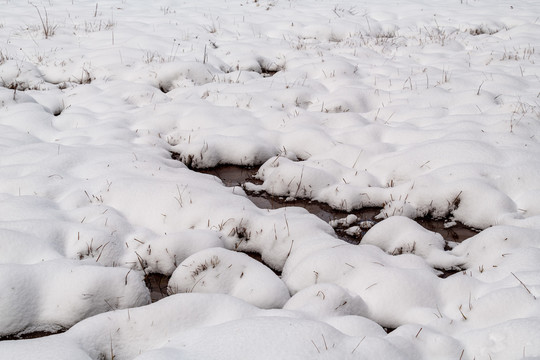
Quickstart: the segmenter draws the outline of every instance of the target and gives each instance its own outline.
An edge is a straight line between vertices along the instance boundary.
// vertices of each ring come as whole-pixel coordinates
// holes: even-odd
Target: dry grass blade
[[[98,262],[103,252],[103,251],[105,248],[110,242],[106,242],[108,243],[103,244],[103,246],[101,246],[101,250],[96,260],[96,262]]]
[[[300,179],[298,183],[296,191],[294,197],[297,197],[299,191],[301,186],[304,172],[304,166],[302,166],[301,174],[300,175]]]
[[[49,20],[48,13],[45,7],[43,8],[44,12],[44,17],[36,4],[32,4],[35,8],[37,12],[41,22],[44,35],[46,39],[53,35],[57,27],[57,25],[50,25]]]
[[[511,273],[514,277],[515,278],[516,278],[529,294],[536,300],[536,298],[531,292],[525,284],[512,272]]]
[[[351,354],[355,352],[356,350],[364,340],[366,337],[367,336],[364,336],[352,351]]]
[[[313,340],[311,340],[312,343],[315,347],[318,353],[320,354],[320,350],[319,349]]]
[[[139,263],[146,277],[146,275],[147,275],[145,263],[144,259],[135,251],[135,253],[137,257]]]

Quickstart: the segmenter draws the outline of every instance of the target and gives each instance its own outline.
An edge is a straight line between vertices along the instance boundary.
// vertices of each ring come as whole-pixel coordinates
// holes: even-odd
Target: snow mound
[[[462,263],[461,259],[444,251],[445,245],[445,241],[440,234],[425,229],[416,222],[406,217],[400,216],[393,216],[378,223],[370,229],[362,239],[362,244],[369,244],[377,246],[386,252],[393,255],[408,253],[417,255],[425,259],[428,264],[437,268],[446,269],[454,267]]]
[[[142,252],[133,252],[126,255],[125,260],[126,263],[143,263],[145,271],[149,273],[158,273],[166,275],[171,275],[184,260],[190,256],[204,249],[224,246],[224,242],[222,238],[218,233],[208,230],[184,230],[151,239],[140,245]]]
[[[290,297],[289,291],[281,279],[268,268],[245,254],[231,251],[221,248],[211,248],[197,253],[184,260],[173,273],[169,282],[168,289],[169,293],[192,292],[217,293],[229,294],[261,308],[281,308]]]
[[[6,60],[4,63],[0,62],[0,82],[3,87],[21,91],[32,89],[39,90],[44,84],[43,76],[37,66],[28,62],[24,61],[19,62],[14,60]]]
[[[295,310],[300,311],[315,317],[341,316],[350,315],[366,315],[368,312],[366,305],[361,298],[350,293],[343,288],[334,284],[315,284],[296,293],[283,307],[283,309]]]
[[[0,320],[0,336],[28,332],[40,331],[53,332],[68,328],[88,317],[107,311],[144,305],[150,302],[149,292],[144,283],[141,273],[121,268],[108,268],[96,265],[82,265],[72,261],[58,260],[28,265],[6,264],[0,265],[0,284],[5,290],[0,298],[0,311],[3,315]]]

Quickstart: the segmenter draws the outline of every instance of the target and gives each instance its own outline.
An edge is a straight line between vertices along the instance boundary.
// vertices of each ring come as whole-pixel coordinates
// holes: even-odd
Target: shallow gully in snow
[[[381,220],[376,218],[381,209],[373,207],[358,209],[349,212],[335,209],[326,204],[306,199],[296,199],[290,202],[283,197],[273,196],[263,192],[259,193],[246,192],[249,199],[258,207],[264,209],[275,209],[283,207],[297,206],[303,208],[327,222],[344,218],[351,214],[355,215],[357,219],[354,223],[350,224],[345,227],[337,226],[335,230],[337,237],[351,244],[359,244],[362,238],[370,227]],[[246,182],[260,183],[260,180],[253,178],[259,169],[256,167],[247,167],[231,165],[221,165],[216,167],[207,169],[191,169],[198,172],[213,175],[221,179],[226,186],[241,186]],[[455,242],[459,243],[468,238],[477,234],[478,232],[458,222],[454,225],[450,227],[444,227],[448,219],[418,218],[414,220],[427,229],[441,234],[447,242]],[[353,235],[348,234],[345,230],[353,225],[360,225],[362,231]]]
[[[249,199],[258,207],[264,209],[273,209],[290,206],[297,206],[303,208],[327,222],[344,218],[351,214],[355,215],[357,219],[354,223],[343,227],[339,226],[335,227],[337,237],[351,244],[360,244],[362,238],[369,229],[364,224],[373,225],[381,220],[376,218],[382,208],[364,208],[348,212],[334,209],[326,204],[306,199],[296,199],[292,201],[287,201],[282,197],[273,196],[264,192],[258,193],[246,192]],[[221,165],[216,167],[204,169],[190,169],[198,172],[218,177],[227,187],[240,186],[249,181],[256,183],[261,181],[254,178],[259,168],[233,165]],[[431,231],[437,232],[442,235],[446,242],[460,242],[477,234],[477,231],[457,222],[453,227],[445,227],[446,219],[417,218],[416,221],[425,228]],[[151,293],[152,303],[167,296],[167,288],[169,277],[161,274],[147,274],[145,281]],[[362,231],[353,235],[346,233],[347,228],[355,225],[361,225]],[[450,271],[442,270],[441,277],[446,277],[458,271]],[[258,260],[262,261],[257,254],[247,254]]]

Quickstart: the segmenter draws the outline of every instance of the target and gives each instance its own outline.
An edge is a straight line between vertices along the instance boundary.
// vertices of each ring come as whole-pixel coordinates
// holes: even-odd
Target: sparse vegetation
[[[20,332],[78,325],[69,334],[38,340],[53,356],[113,359],[160,356],[203,358],[217,351],[234,358],[239,333],[245,335],[239,348],[272,356],[277,342],[279,352],[339,358],[395,354],[397,349],[383,339],[395,327],[399,350],[426,358],[469,358],[507,354],[534,357],[538,312],[537,265],[538,165],[540,116],[539,101],[536,4],[482,7],[470,0],[434,4],[424,0],[401,2],[397,8],[374,1],[317,2],[294,0],[209,1],[191,7],[122,0],[20,2],[5,0],[0,7],[0,283],[3,289],[0,340]],[[22,343],[0,343],[0,354],[10,358],[37,358],[41,348]],[[469,332],[486,339],[495,329],[513,342],[461,342]],[[220,175],[230,171],[238,178],[227,181]],[[254,336],[267,336],[263,342],[250,342]],[[437,336],[446,340],[429,347]],[[222,181],[196,172],[219,176]]]
[[[37,12],[41,23],[41,27],[43,34],[47,40],[50,36],[53,36],[58,26],[57,24],[53,24],[50,22],[48,13],[46,8],[44,6],[43,9],[43,16],[38,6],[37,5],[33,5]]]

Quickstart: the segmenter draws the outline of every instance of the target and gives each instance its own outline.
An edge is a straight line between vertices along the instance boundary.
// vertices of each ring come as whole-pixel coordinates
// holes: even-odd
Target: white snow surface
[[[278,276],[267,267],[245,254],[221,248],[211,248],[196,253],[183,261],[173,273],[168,283],[168,292],[172,294],[193,292],[229,294],[261,308],[281,308],[290,297],[288,288]]]
[[[386,1],[236,0],[218,1],[66,0],[30,1],[1,0],[0,15],[0,359],[116,359],[540,359],[540,36],[540,2],[533,0],[390,0]],[[381,207],[380,222],[370,229],[359,246],[338,239],[330,225],[301,208],[258,209],[243,190],[318,201],[346,211],[370,206]],[[423,216],[443,217],[479,229],[478,234],[456,245],[412,221]],[[222,164],[261,165],[255,182],[227,188],[219,179],[193,170]],[[170,275],[169,296],[152,304],[142,277],[148,272]],[[29,340],[5,340],[28,332],[66,332]],[[350,216],[332,223],[352,224],[356,219]],[[440,270],[461,270],[445,278]],[[242,252],[260,254],[260,263]],[[175,152],[182,162],[170,158]]]

